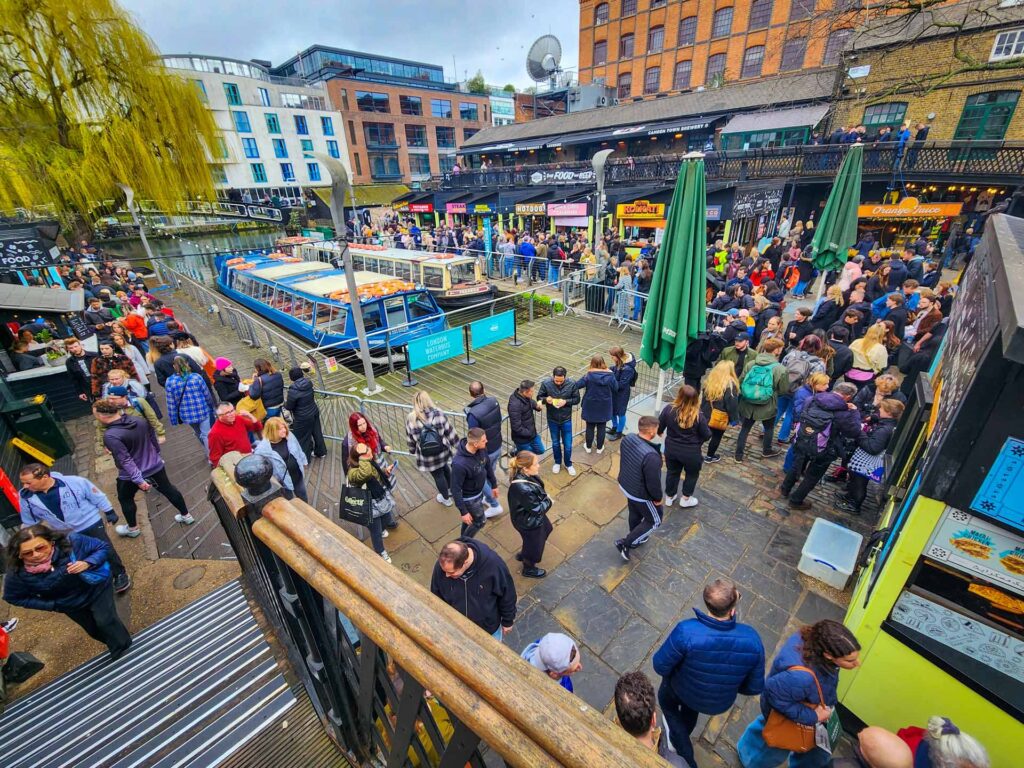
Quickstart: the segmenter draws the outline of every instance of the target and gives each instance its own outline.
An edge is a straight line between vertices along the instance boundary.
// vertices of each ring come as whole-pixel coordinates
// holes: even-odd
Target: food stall
[[[928,374],[921,373],[885,470],[892,475],[893,504],[883,512],[879,528],[863,556],[865,562],[845,620],[862,644],[861,667],[841,675],[839,693],[844,712],[859,722],[896,730],[909,725],[923,726],[931,715],[946,716],[985,745],[995,766],[1019,765],[1024,735],[1024,385],[1024,289],[1018,279],[1024,271],[1024,220],[1003,215],[993,216],[971,264],[963,276],[940,354]]]
[[[909,239],[916,238],[928,222],[940,222],[945,219],[960,216],[964,204],[958,202],[942,203],[930,203],[922,201],[915,197],[908,197],[895,204],[883,204],[873,203],[863,204],[858,207],[858,220],[865,223],[861,228],[875,231],[881,236],[877,238],[884,247],[898,246]],[[932,227],[925,228],[926,234],[931,232]]]

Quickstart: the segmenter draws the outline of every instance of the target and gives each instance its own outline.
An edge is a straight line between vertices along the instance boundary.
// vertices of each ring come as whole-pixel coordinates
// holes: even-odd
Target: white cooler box
[[[864,538],[859,534],[846,528],[821,518],[816,518],[802,549],[798,570],[811,577],[824,582],[840,590],[844,590],[855,568],[858,554]]]

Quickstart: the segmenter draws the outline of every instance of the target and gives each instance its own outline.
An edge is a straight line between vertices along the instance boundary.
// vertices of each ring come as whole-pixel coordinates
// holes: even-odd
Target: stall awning
[[[812,105],[808,106],[790,109],[748,113],[735,116],[722,129],[722,134],[730,134],[771,131],[781,129],[804,127],[814,128],[828,112],[829,105]]]
[[[0,310],[51,313],[66,313],[82,311],[84,307],[84,291],[55,290],[50,288],[26,286],[0,283]]]
[[[513,212],[515,208],[516,204],[529,201],[534,200],[539,196],[544,195],[551,191],[549,187],[538,187],[524,190],[504,191],[499,191],[498,196],[498,212],[505,213]]]
[[[541,149],[549,142],[553,144],[557,144],[559,140],[553,137],[544,137],[542,138],[521,140],[521,141],[506,142],[478,147],[466,148],[460,148],[460,154],[465,155],[483,155],[491,153],[500,153],[535,150]]]
[[[606,193],[606,205],[609,210],[614,210],[614,207],[624,203],[629,203],[638,200],[649,199],[649,197],[660,191],[663,187],[659,185],[646,184],[648,185],[630,186],[609,189]]]

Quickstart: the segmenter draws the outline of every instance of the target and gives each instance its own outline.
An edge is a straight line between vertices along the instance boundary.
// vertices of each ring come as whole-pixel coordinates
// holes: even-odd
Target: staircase
[[[260,742],[277,746],[275,764],[346,765],[328,741],[301,686],[293,689],[283,676],[262,629],[251,612],[239,582],[233,581],[134,636],[132,650],[118,661],[110,662],[106,653],[11,704],[0,720],[0,762],[6,768],[110,767],[127,768],[131,766],[196,768],[238,763],[230,758],[248,754],[245,766],[262,764]],[[291,739],[291,754],[280,754],[285,729],[304,731],[310,737],[300,744]]]

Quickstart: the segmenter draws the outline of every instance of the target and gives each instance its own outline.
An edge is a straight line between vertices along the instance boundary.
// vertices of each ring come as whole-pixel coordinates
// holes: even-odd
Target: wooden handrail
[[[434,693],[462,722],[513,765],[588,768],[599,766],[637,766],[643,768],[662,768],[667,764],[590,706],[521,659],[518,655],[429,592],[307,504],[278,498],[268,503],[252,528],[253,534],[427,689]],[[232,478],[234,459],[229,459],[213,472],[213,480],[234,515],[239,516],[246,510]]]

